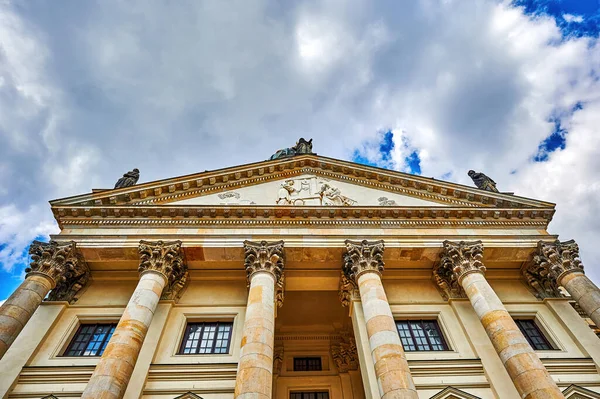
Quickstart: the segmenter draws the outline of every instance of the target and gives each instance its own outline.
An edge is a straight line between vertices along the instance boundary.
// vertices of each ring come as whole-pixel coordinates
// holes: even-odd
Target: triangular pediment
[[[316,190],[328,181],[335,183],[342,194],[352,199],[350,195],[343,194],[344,190],[360,198],[351,204],[358,206],[379,206],[380,198],[396,202],[397,206],[438,206],[500,208],[537,208],[553,210],[554,204],[507,194],[490,192],[476,188],[400,172],[387,170],[314,155],[300,155],[293,157],[266,161],[146,183],[120,189],[96,190],[92,193],[51,201],[52,207],[71,206],[136,206],[186,204],[191,205],[205,201],[202,197],[210,197],[211,205],[237,205],[230,201],[239,194],[242,201],[242,190],[255,186],[278,191],[286,180],[296,180],[306,177],[317,177]],[[244,201],[274,205],[278,195],[266,191],[258,201],[251,194],[251,190],[244,190],[248,197]],[[356,187],[366,188],[363,194],[358,194]],[[222,198],[218,195],[232,195],[228,198]],[[301,190],[303,182],[297,181]]]
[[[481,399],[474,395],[468,393],[459,389],[449,386],[444,389],[431,397],[430,399]]]
[[[592,391],[574,384],[568,387],[562,392],[566,399],[600,399],[600,393]]]
[[[427,207],[448,205],[437,201],[426,200],[413,196],[403,195],[382,189],[365,187],[345,181],[338,180],[334,177],[327,177],[317,173],[304,173],[298,175],[230,190],[193,197],[177,201],[170,202],[169,205],[239,205],[243,206],[256,205],[309,206],[367,206],[371,207],[382,206],[412,206]]]

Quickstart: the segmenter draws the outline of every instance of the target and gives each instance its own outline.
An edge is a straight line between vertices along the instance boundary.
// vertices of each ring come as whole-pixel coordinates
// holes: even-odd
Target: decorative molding
[[[488,210],[444,210],[444,216],[433,218],[429,216],[431,210],[406,209],[389,207],[379,208],[290,207],[194,206],[167,209],[160,207],[117,209],[95,209],[89,212],[85,209],[69,209],[74,216],[57,217],[61,227],[72,226],[102,227],[107,226],[132,226],[136,228],[150,226],[314,226],[330,227],[340,226],[363,227],[370,226],[391,228],[400,227],[439,228],[525,228],[538,230],[547,228],[547,219],[523,219],[509,220],[505,218],[489,219],[482,217]],[[96,213],[104,215],[91,216]]]
[[[484,273],[486,269],[482,262],[483,256],[483,245],[481,241],[476,241],[468,242],[464,241],[456,242],[445,240],[443,243],[443,248],[441,254],[441,260],[435,271],[436,276],[436,281],[441,289],[448,293],[456,292],[457,287],[466,275],[472,273]],[[453,283],[455,278],[456,284]],[[439,285],[440,281],[443,285]],[[448,276],[451,276],[448,281]],[[438,282],[437,278],[441,279]]]
[[[161,296],[161,300],[170,300],[178,302],[188,285],[189,281],[189,271],[185,269],[185,272],[178,278],[169,281],[165,287]]]
[[[59,399],[59,398],[52,394],[45,396],[40,399]]]
[[[369,272],[375,272],[380,274],[384,271],[383,253],[385,248],[383,240],[373,241],[362,240],[362,241],[345,240],[346,250],[343,255],[343,272],[349,280],[356,282],[358,278],[362,273]]]
[[[161,203],[179,200],[216,191],[220,192],[271,180],[284,179],[306,173],[313,173],[369,187],[374,187],[415,197],[427,199],[447,204],[454,204],[462,206],[475,206],[479,204],[489,207],[513,207],[528,206],[551,209],[553,214],[554,204],[506,194],[489,192],[472,187],[464,186],[394,171],[389,171],[324,157],[311,155],[304,155],[291,158],[250,164],[209,172],[151,182],[122,189],[109,190],[52,201],[52,205],[109,205],[112,197],[114,203],[123,203],[129,201],[140,204]]]
[[[360,300],[360,296],[355,282],[347,277],[342,270],[340,278],[339,291],[338,295],[341,303],[343,307],[349,306],[353,300]]]
[[[340,373],[345,373],[351,370],[358,370],[359,366],[359,360],[355,341],[352,335],[349,331],[342,331],[339,333],[340,339],[331,343],[330,350],[332,358],[335,363],[337,368]]]
[[[523,271],[523,275],[530,286],[535,290],[536,294],[539,298],[554,297],[563,297],[562,293],[559,288],[563,277],[567,274],[573,272],[584,272],[584,268],[579,256],[579,248],[574,240],[562,242],[556,240],[551,242],[543,241],[539,241],[537,249],[532,260]]]
[[[275,277],[276,285],[283,287],[284,282],[282,281],[285,262],[284,241],[269,242],[265,241],[258,242],[254,242],[246,240],[244,246],[245,261],[244,266],[246,270],[248,284],[250,284],[251,278],[255,273],[265,271],[271,273]]]
[[[562,391],[562,392],[566,399],[600,399],[600,394],[598,393],[582,387],[575,384],[572,384]]]
[[[451,386],[447,387],[438,393],[432,396],[430,399],[481,399],[481,398]]]
[[[157,241],[149,241],[141,240],[139,244],[138,250],[140,258],[140,263],[138,268],[138,272],[143,273],[151,270],[160,273],[166,278],[167,282],[165,287],[170,293],[179,292],[184,285],[187,278],[187,266],[184,259],[184,253],[182,249],[182,242],[178,240],[174,241],[165,242],[161,240]],[[180,284],[181,286],[177,289]]]
[[[444,300],[460,298],[467,298],[467,296],[459,282],[456,274],[450,264],[444,264],[439,262],[434,265],[433,272],[433,280],[441,295]]]
[[[79,252],[74,241],[64,243],[60,243],[52,240],[48,243],[46,243],[35,240],[30,246],[29,253],[32,259],[29,267],[25,269],[27,276],[36,274],[40,274],[46,276],[54,282],[55,286],[48,296],[47,300],[52,301],[62,301],[73,302],[77,300],[76,296],[84,286],[88,283],[90,276],[90,270],[83,257]]]
[[[273,365],[273,374],[278,376],[281,372],[282,365],[284,360],[284,347],[282,344],[278,344],[274,346]]]

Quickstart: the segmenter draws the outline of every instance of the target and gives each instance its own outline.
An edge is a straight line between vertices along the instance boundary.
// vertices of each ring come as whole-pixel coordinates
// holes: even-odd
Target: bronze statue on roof
[[[479,172],[479,173],[469,169],[468,174],[478,188],[484,190],[494,192],[500,192],[496,187],[496,183],[489,177],[483,173]]]
[[[308,142],[304,138],[300,138],[297,143],[293,147],[281,149],[279,150],[268,159],[273,160],[297,155],[306,154],[313,154],[312,149],[312,137]]]
[[[135,185],[139,179],[140,174],[138,169],[134,168],[133,170],[126,173],[119,179],[115,185],[114,189],[128,187]]]

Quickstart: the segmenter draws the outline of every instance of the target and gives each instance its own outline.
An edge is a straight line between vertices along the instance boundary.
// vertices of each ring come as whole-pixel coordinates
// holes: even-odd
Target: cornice
[[[162,204],[205,194],[224,191],[306,173],[312,173],[368,187],[376,188],[436,202],[447,205],[458,205],[468,207],[490,207],[509,208],[530,207],[553,209],[555,204],[506,194],[489,192],[476,188],[414,175],[367,166],[315,155],[301,155],[294,157],[256,163],[146,183],[120,189],[96,191],[92,193],[51,201],[51,206],[71,205],[98,206],[124,204]]]
[[[53,207],[53,213],[61,228],[65,226],[88,226],[92,227],[113,226],[210,226],[218,227],[239,226],[275,226],[364,227],[370,226],[396,228],[409,227],[424,228],[464,227],[495,228],[517,227],[545,229],[555,213],[553,209],[523,208],[490,208],[434,207],[307,207],[285,206],[201,206],[197,205],[159,206],[136,206],[132,205],[124,206],[113,205],[99,207],[75,206]]]

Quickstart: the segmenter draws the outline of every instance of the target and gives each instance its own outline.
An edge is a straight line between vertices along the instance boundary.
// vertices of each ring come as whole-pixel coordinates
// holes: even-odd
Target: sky
[[[599,2],[587,0],[490,1],[478,0],[383,0],[253,1],[63,0],[58,8],[55,0],[0,0],[0,300],[7,297],[23,279],[29,242],[59,232],[47,201],[112,186],[124,172],[139,167],[144,182],[267,159],[276,149],[292,146],[299,137],[314,138],[314,152],[326,156],[472,185],[467,170],[483,171],[496,181],[500,190],[556,203],[558,211],[548,229],[563,240],[576,239],[588,276],[600,283],[600,85]]]

